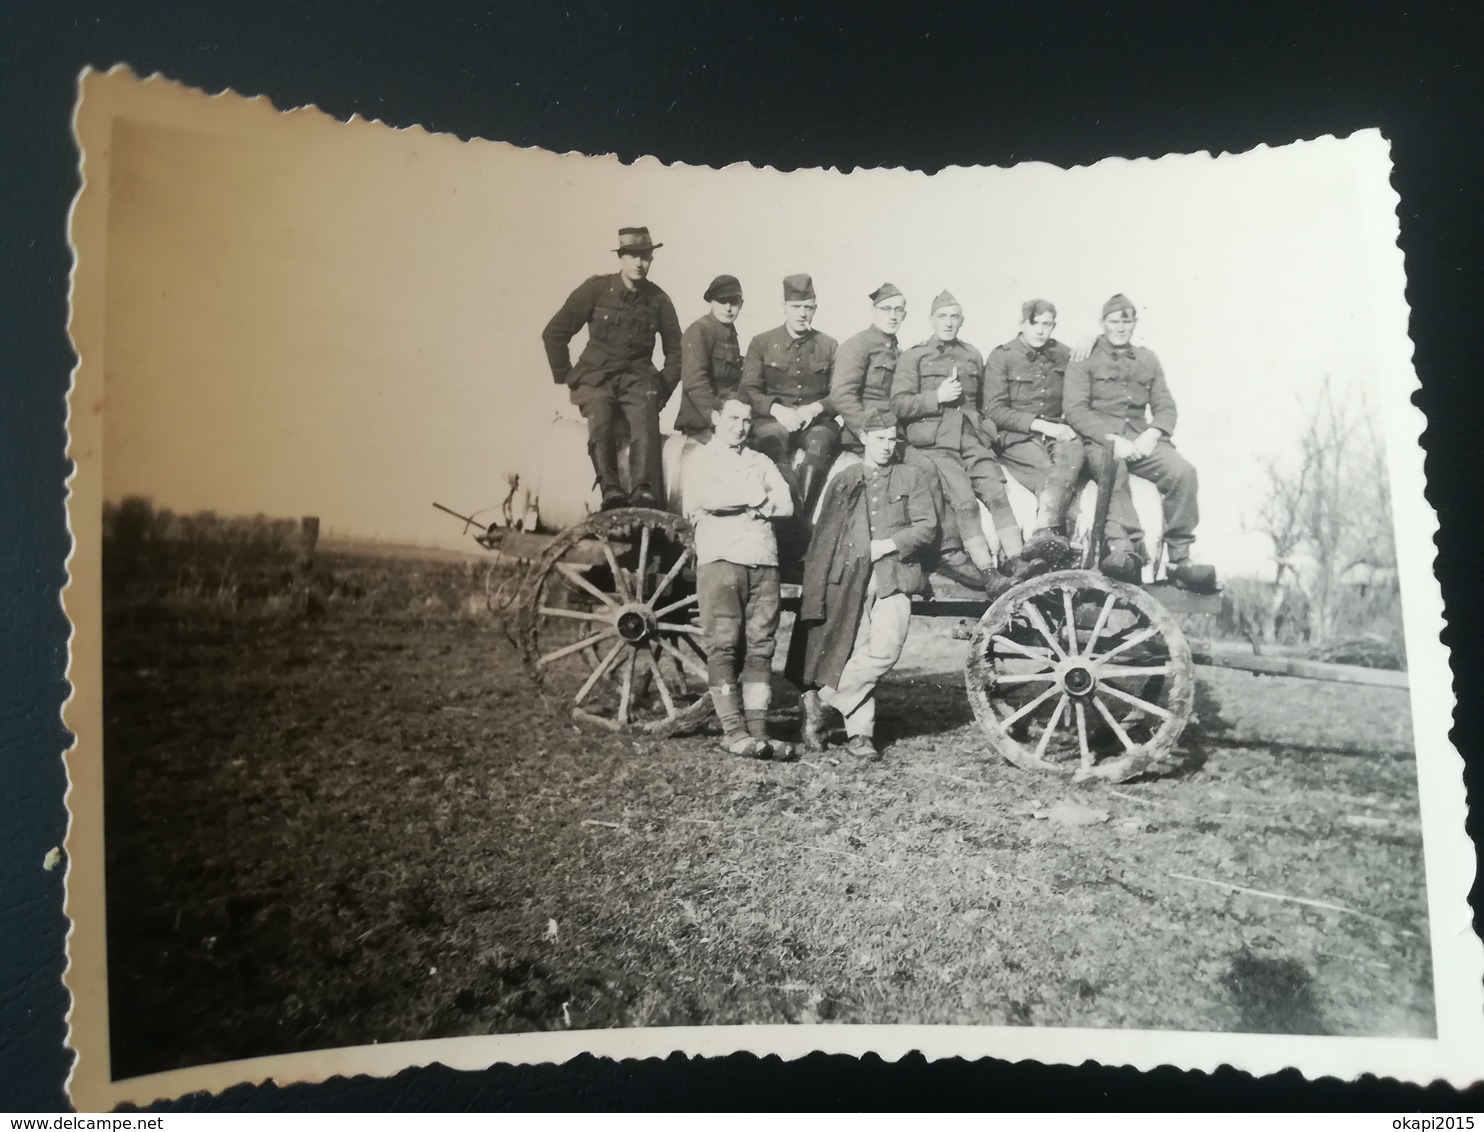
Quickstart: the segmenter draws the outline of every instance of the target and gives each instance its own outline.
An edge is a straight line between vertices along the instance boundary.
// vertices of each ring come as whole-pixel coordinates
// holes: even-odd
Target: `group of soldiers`
[[[986,357],[961,337],[963,306],[945,290],[931,302],[931,337],[904,350],[896,339],[908,307],[901,290],[886,282],[869,295],[871,325],[840,344],[813,327],[818,298],[808,274],[783,280],[783,324],[754,337],[743,354],[735,328],[744,294],[735,276],[719,275],[703,293],[710,309],[682,333],[672,300],[647,277],[658,245],[643,227],[619,230],[617,274],[593,276],[574,291],[542,333],[554,380],[565,384],[588,424],[589,448],[603,508],[664,506],[659,411],[680,388],[676,428],[699,444],[684,466],[682,507],[695,528],[699,609],[711,691],[728,753],[752,757],[793,758],[793,745],[769,738],[766,722],[780,606],[779,535],[802,537],[802,602],[784,671],[800,687],[803,746],[822,750],[831,709],[843,717],[849,753],[874,761],[875,688],[902,653],[914,594],[923,594],[934,571],[980,591],[1068,558],[1067,511],[1082,482],[1116,464],[1100,566],[1111,577],[1138,583],[1149,557],[1127,476],[1154,481],[1162,498],[1168,582],[1200,592],[1215,589],[1215,572],[1189,557],[1198,518],[1196,469],[1171,444],[1177,411],[1156,354],[1130,342],[1138,319],[1135,305],[1120,293],[1103,304],[1100,337],[1075,352],[1053,338],[1057,308],[1042,298],[1022,303],[1019,334]],[[1025,542],[1007,494],[1006,470],[1038,499],[1032,537]],[[568,344],[585,327],[588,343],[573,365]],[[999,546],[996,555],[979,519],[985,506]],[[624,439],[630,444],[628,485],[618,465]],[[657,338],[665,361],[653,364]]]

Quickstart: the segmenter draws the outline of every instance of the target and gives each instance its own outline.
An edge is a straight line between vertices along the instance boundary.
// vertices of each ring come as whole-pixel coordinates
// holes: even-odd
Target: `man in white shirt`
[[[695,530],[699,610],[707,657],[709,690],[723,729],[722,748],[731,754],[759,758],[793,758],[790,744],[767,740],[766,716],[771,696],[771,665],[781,609],[777,543],[771,520],[794,514],[791,487],[772,459],[745,446],[750,431],[752,405],[732,395],[710,414],[714,436],[686,462],[682,487],[685,514]]]

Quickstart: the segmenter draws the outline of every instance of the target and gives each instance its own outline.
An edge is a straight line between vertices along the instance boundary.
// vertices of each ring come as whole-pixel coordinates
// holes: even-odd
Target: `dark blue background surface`
[[[1480,57],[1484,12],[1477,4],[1145,4],[1131,7],[955,4],[920,13],[914,6],[816,3],[783,9],[718,3],[402,5],[336,1],[314,4],[13,4],[0,7],[0,554],[0,767],[0,1110],[58,1110],[64,1105],[61,871],[42,871],[43,854],[64,838],[61,705],[67,629],[57,598],[69,544],[64,525],[64,399],[72,358],[67,339],[67,210],[78,185],[70,119],[79,69],[123,62],[206,89],[268,95],[280,108],[312,103],[331,113],[532,145],[713,164],[744,160],[777,167],[996,164],[1032,159],[1064,165],[1185,150],[1230,151],[1380,125],[1392,140],[1428,453],[1430,497],[1442,520],[1438,560],[1460,701],[1454,737],[1470,761],[1470,796],[1479,797],[1484,621],[1481,591],[1478,469],[1484,397],[1481,393]],[[288,1088],[242,1088],[173,1105],[181,1109],[977,1107],[1012,1108],[1484,1108],[1484,1095],[1377,1083],[1306,1082],[1291,1073],[1257,1083],[1242,1074],[1157,1073],[909,1060],[899,1065],[819,1056],[789,1064],[751,1058],[496,1069],[474,1075],[427,1068],[391,1079]]]

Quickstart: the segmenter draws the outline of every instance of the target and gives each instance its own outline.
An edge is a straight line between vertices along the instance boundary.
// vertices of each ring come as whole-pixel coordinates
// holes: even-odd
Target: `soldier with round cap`
[[[859,451],[861,447],[859,437],[867,411],[890,405],[892,382],[900,352],[897,335],[907,309],[906,299],[897,287],[887,281],[868,296],[872,304],[871,325],[844,341],[837,351],[830,389],[830,399],[844,423],[842,440],[846,447]]]
[[[1189,560],[1198,515],[1196,470],[1171,442],[1178,414],[1157,355],[1147,348],[1130,344],[1138,318],[1135,306],[1125,295],[1116,294],[1102,308],[1102,334],[1085,360],[1069,364],[1066,374],[1063,407],[1066,420],[1084,437],[1089,468],[1097,475],[1110,455],[1119,463],[1105,531],[1104,571],[1112,576],[1138,582],[1142,572],[1143,531],[1128,488],[1128,473],[1153,481],[1162,497],[1165,548],[1169,554],[1168,579],[1181,587],[1204,592],[1216,589],[1215,570]]]
[[[712,431],[711,414],[719,408],[724,400],[738,391],[742,374],[742,360],[735,323],[743,304],[743,289],[735,276],[719,274],[702,295],[710,309],[686,329],[681,341],[681,400],[675,423],[677,429],[703,443],[710,439]]]
[[[1065,542],[1065,520],[1085,461],[1080,435],[1063,420],[1063,385],[1072,350],[1051,336],[1057,321],[1057,307],[1045,299],[1031,299],[1022,304],[1019,336],[993,350],[987,358],[982,410],[998,431],[997,449],[1001,465],[1038,498],[1032,549],[1049,540]]]
[[[945,527],[951,515],[964,549],[980,572],[994,571],[995,563],[979,521],[979,501],[988,508],[1002,548],[1001,569],[1008,572],[1023,550],[1021,531],[1009,502],[1004,474],[991,449],[995,426],[983,421],[978,410],[984,365],[980,351],[957,337],[964,320],[961,305],[946,289],[934,299],[931,310],[934,336],[901,353],[892,385],[892,406],[905,429],[906,441],[936,467],[946,504]]]
[[[783,284],[784,324],[753,337],[744,357],[741,391],[754,407],[753,444],[772,459],[795,488],[800,514],[807,516],[840,445],[840,430],[829,392],[838,343],[812,326],[818,302],[810,275],[797,274],[786,277]],[[803,451],[803,462],[796,476],[793,467],[794,453]]]
[[[911,595],[925,592],[926,576],[920,558],[937,536],[938,518],[928,470],[898,463],[899,431],[893,410],[877,405],[859,421],[863,460],[837,473],[824,490],[812,540],[805,556],[801,606],[792,634],[785,672],[800,687],[804,745],[813,751],[824,748],[826,707],[843,715],[850,753],[868,761],[881,758],[874,740],[877,685],[900,658],[911,618]]]
[[[655,250],[664,245],[653,242],[646,227],[632,227],[619,229],[617,273],[592,276],[574,291],[545,327],[542,335],[554,382],[565,383],[588,424],[589,449],[604,509],[628,505],[659,507],[664,494],[659,413],[680,378],[682,334],[674,306],[664,291],[647,279]],[[570,358],[570,339],[586,327],[589,339],[575,365]],[[625,490],[619,469],[619,452],[625,439],[629,441],[629,489]],[[656,369],[653,358],[657,336],[664,352],[663,369]]]

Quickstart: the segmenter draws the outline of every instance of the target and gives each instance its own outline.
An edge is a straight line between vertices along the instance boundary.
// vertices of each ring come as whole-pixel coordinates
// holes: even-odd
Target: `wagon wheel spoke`
[[[1115,733],[1126,750],[1131,751],[1135,750],[1137,746],[1122,726],[1099,697],[1095,695],[1092,699],[1094,705],[1104,720]]]
[[[1078,736],[1081,766],[1092,768],[1094,761],[1088,739],[1088,734],[1085,704],[1078,700],[1075,705],[1076,725]]]
[[[1159,632],[1155,626],[1150,626],[1126,639],[1110,651],[1097,657],[1088,657],[1094,662],[1100,664],[1153,637]]]
[[[625,645],[624,641],[618,640],[593,670],[574,696],[574,706],[581,705],[599,681],[612,669],[614,662]]]
[[[543,655],[538,659],[537,664],[543,667],[557,660],[593,645],[615,634],[617,629],[611,627],[603,631]]]
[[[1022,606],[1027,618],[1046,641],[1057,658],[1065,660],[1066,654],[1041,612],[1031,601],[1025,601]]]
[[[651,527],[646,523],[641,529],[637,566],[635,573],[635,586],[634,601],[642,603],[644,600],[645,575],[647,570],[649,546],[651,535]]]
[[[648,602],[652,610],[660,598],[667,590],[687,562],[691,553],[689,549],[683,549],[680,555],[657,585]]]
[[[561,577],[574,586],[585,591],[605,605],[617,609],[617,604],[610,595],[605,594],[584,577],[579,569],[567,563],[557,563],[556,568]]]
[[[990,638],[991,642],[1027,657],[1041,662],[1049,667],[1051,660],[1051,656],[1047,650],[1037,649],[1025,646],[1002,635],[995,635]]]
[[[630,599],[628,586],[624,573],[620,567],[609,543],[605,540],[601,540],[600,543],[604,557],[613,576],[617,594],[621,602],[628,603]]]
[[[1072,590],[1064,586],[1061,591],[1063,603],[1068,654],[1074,656],[1078,655],[1073,595]]]
[[[1002,726],[1007,728],[1023,717],[1027,715],[1060,691],[1057,686],[1053,686],[1002,720]]]
[[[704,665],[692,657],[687,655],[664,639],[659,639],[656,644],[675,659],[679,664],[697,674],[703,681],[707,679],[707,671]]]
[[[703,634],[702,628],[693,624],[674,622],[662,622],[657,627],[659,631],[699,636]]]
[[[1051,718],[1040,738],[1035,749],[1035,755],[1037,759],[1043,758],[1052,735],[1056,730],[1069,701],[1069,696],[1063,692],[1056,704]]]
[[[537,611],[543,615],[578,620],[610,623],[610,615],[548,606],[540,606]]]
[[[633,682],[636,666],[636,650],[630,648],[625,662],[621,661],[624,666],[624,670],[621,682],[617,719],[620,724],[627,724],[630,719],[630,713],[633,689]]]
[[[1057,680],[1056,672],[1048,671],[1024,674],[1016,674],[994,675],[993,680],[996,685],[1017,684]]]
[[[698,602],[698,594],[692,594],[654,611],[655,618],[660,618],[670,613]]]
[[[1112,679],[1137,676],[1144,677],[1159,675],[1168,675],[1171,671],[1169,665],[1149,666],[1128,666],[1101,664],[1097,667],[1097,673],[1100,679]]]
[[[1113,609],[1117,602],[1117,594],[1109,593],[1106,597],[1095,624],[1082,655],[1090,657]]]
[[[676,714],[676,707],[670,690],[662,674],[655,652],[657,651],[652,644],[645,654],[649,662],[660,697],[665,709],[667,718],[673,718]]]
[[[1173,718],[1172,713],[1158,705],[1128,693],[1110,684],[1100,685],[1100,691],[1119,699],[1141,710],[1146,711],[1167,720]]]

